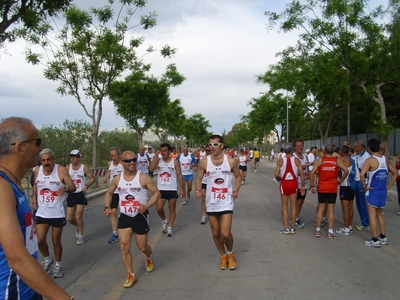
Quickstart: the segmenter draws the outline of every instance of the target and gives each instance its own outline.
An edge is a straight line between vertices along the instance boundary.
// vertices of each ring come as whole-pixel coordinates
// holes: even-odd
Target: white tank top
[[[306,154],[303,154],[303,158],[302,159],[295,153],[293,153],[293,157],[294,156],[300,160],[300,165],[304,165],[308,163],[308,158]],[[305,179],[305,188],[309,187],[308,186],[307,174],[308,172],[308,167],[304,168],[306,169],[303,168],[303,171]],[[298,178],[297,176],[298,184],[298,188],[301,188],[301,179],[299,171],[298,173]]]
[[[80,167],[78,170],[74,170],[72,166],[73,165],[69,165],[69,174],[74,183],[76,187],[76,191],[73,193],[78,193],[82,191],[82,189],[86,184],[86,180],[84,172],[84,166],[82,163]]]
[[[158,177],[157,186],[160,191],[177,191],[177,174],[174,163],[175,161],[176,160],[172,158],[167,164],[162,158],[159,160],[158,167]]]
[[[137,159],[137,169],[142,172],[148,175],[149,173],[149,164],[150,162],[146,154],[145,153],[142,157],[138,152]]]
[[[195,160],[193,160],[194,156],[193,156],[190,154],[189,153],[186,157],[184,154],[180,154],[179,159],[180,164],[182,173],[182,175],[193,175],[194,172],[192,171],[194,170],[189,167],[194,163],[195,163]]]
[[[55,164],[54,168],[51,174],[47,176],[43,175],[43,166],[40,166],[37,179],[36,178],[37,194],[37,203],[38,207],[36,215],[43,218],[65,218],[65,211],[64,204],[67,194],[66,192],[63,196],[57,196],[57,191],[61,188],[66,186],[60,181],[58,174],[58,164]]]
[[[110,184],[112,180],[115,176],[116,176],[122,173],[123,172],[123,168],[121,163],[118,163],[118,165],[113,165],[115,164],[111,161],[109,168],[108,168],[110,176]],[[114,193],[114,194],[118,194],[117,189]]]
[[[141,204],[145,205],[148,201],[148,197],[147,190],[142,187],[139,179],[141,171],[138,170],[136,175],[133,180],[128,182],[124,178],[124,173],[121,173],[120,179],[117,188],[119,195],[119,204],[120,212],[130,217],[133,217],[140,213],[139,212],[138,209]]]
[[[211,155],[207,157],[207,168],[205,176],[207,181],[206,198],[206,208],[208,212],[232,211],[234,206],[234,200],[232,196],[232,175],[231,168],[229,164],[227,155],[224,154],[224,158],[223,162],[221,166],[214,166],[211,159]]]
[[[239,165],[242,166],[246,166],[247,164],[247,157],[244,155],[239,155]]]

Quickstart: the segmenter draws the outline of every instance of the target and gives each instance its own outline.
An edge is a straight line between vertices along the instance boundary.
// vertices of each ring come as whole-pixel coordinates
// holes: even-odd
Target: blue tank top
[[[10,182],[14,192],[16,200],[16,211],[18,219],[25,242],[26,248],[37,261],[37,251],[36,232],[34,231],[34,227],[32,215],[29,204],[28,199],[24,193],[18,189],[16,185],[2,172],[0,172],[0,176]],[[31,288],[27,286],[13,270],[9,268],[2,245],[0,243],[0,299],[29,299],[33,297],[35,293]],[[28,249],[28,247],[32,247],[32,243],[36,243],[36,247]],[[29,251],[29,250],[35,249],[35,251]],[[27,242],[27,236],[29,240]]]

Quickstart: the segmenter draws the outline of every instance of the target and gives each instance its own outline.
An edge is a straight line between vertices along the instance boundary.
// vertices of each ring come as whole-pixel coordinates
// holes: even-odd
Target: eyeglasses
[[[205,150],[205,152],[211,152],[211,150]]]
[[[23,141],[20,142],[23,143],[27,143],[32,141],[36,141],[36,143],[35,143],[37,147],[40,147],[42,144],[42,140],[39,136],[38,138],[31,139]],[[16,145],[17,142],[15,142],[10,145]]]
[[[123,161],[126,163],[137,162],[137,158],[136,157],[134,158],[122,160]]]
[[[223,143],[210,143],[207,145],[211,147],[212,146],[217,147],[221,145]]]

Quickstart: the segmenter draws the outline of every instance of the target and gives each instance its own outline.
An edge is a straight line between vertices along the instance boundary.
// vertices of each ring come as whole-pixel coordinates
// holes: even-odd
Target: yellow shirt
[[[254,150],[254,158],[260,158],[260,153],[257,149],[255,152]]]

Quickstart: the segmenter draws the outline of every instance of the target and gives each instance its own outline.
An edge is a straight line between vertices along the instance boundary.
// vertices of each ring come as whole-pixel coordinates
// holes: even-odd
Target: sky
[[[265,10],[281,12],[289,0],[148,0],[147,8],[135,14],[136,18],[149,11],[156,11],[158,16],[157,26],[147,31],[137,30],[130,32],[135,35],[143,35],[145,39],[144,46],[153,45],[156,49],[168,44],[178,49],[172,60],[160,58],[156,52],[145,56],[144,62],[152,64],[151,73],[157,76],[163,73],[167,64],[176,63],[179,72],[187,78],[179,87],[170,89],[171,100],[180,99],[187,117],[200,112],[211,125],[208,131],[215,133],[229,132],[233,125],[241,121],[241,116],[246,114],[251,110],[247,103],[253,98],[260,97],[260,92],[267,91],[267,86],[256,83],[256,76],[266,71],[268,66],[277,62],[276,53],[297,42],[297,33],[284,33],[277,30],[270,31],[266,29],[267,19],[264,15]],[[91,121],[74,97],[62,97],[56,93],[57,83],[46,79],[43,74],[44,66],[32,66],[25,61],[23,54],[26,43],[21,40],[7,46],[7,53],[0,52],[0,119],[12,116],[30,117],[36,126],[59,126],[66,120],[76,120]],[[112,103],[107,98],[104,102],[100,129],[111,129],[125,127],[125,120],[117,115]],[[100,5],[105,0],[75,0],[74,3],[81,8]],[[369,3],[387,4],[387,0],[374,0]],[[89,98],[85,104],[91,103]]]

